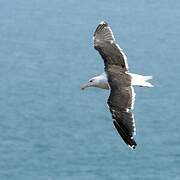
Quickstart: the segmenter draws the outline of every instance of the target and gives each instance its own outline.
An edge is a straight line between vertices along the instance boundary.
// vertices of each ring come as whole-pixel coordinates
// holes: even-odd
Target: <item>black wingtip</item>
[[[103,25],[108,26],[108,23],[105,21],[101,21],[99,25]]]
[[[130,148],[134,150],[136,148],[137,144],[133,138],[127,135],[127,134],[122,127],[120,127],[118,123],[115,121],[113,121],[113,123],[118,132],[124,141]]]
[[[108,26],[108,23],[105,21],[101,21],[97,27],[94,33],[94,35],[102,30],[103,28]]]

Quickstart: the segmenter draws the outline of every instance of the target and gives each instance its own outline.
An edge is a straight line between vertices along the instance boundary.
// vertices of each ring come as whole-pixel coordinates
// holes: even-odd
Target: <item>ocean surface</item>
[[[128,180],[180,180],[180,174],[180,48],[180,1],[158,0],[136,0],[132,1],[122,0],[109,1],[105,0],[93,0],[89,1],[77,0],[51,0],[26,0],[0,0],[0,128],[0,180]],[[136,102],[134,111],[137,128],[137,134],[135,138],[138,144],[137,148],[133,151],[126,146],[115,130],[106,103],[109,92],[93,88],[81,92],[80,85],[92,77],[103,72],[103,62],[101,58],[92,46],[92,35],[96,27],[101,20],[108,21],[113,30],[117,41],[124,50],[128,57],[128,61],[131,72],[147,75],[153,75],[154,88],[136,88]]]

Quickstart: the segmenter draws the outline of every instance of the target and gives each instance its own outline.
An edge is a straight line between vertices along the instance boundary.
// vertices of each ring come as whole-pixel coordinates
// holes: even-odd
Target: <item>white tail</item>
[[[153,76],[145,76],[132,73],[128,73],[130,76],[131,74],[132,80],[132,85],[135,86],[150,87],[155,87],[149,82],[147,81],[153,78],[151,77]]]

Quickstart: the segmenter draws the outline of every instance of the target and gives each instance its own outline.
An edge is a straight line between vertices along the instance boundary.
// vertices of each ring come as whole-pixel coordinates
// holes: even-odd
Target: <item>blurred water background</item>
[[[122,0],[109,1],[105,0],[93,0],[89,1],[77,0],[51,0],[32,0],[26,1],[20,0],[6,1],[0,0],[0,134],[0,180],[114,180],[118,179],[127,180],[131,179],[136,180],[180,180],[180,174],[180,88],[180,1],[158,0],[136,0],[132,1]],[[82,92],[79,87],[91,77],[103,73],[103,63],[97,52],[92,47],[92,35],[96,27],[101,20],[108,21],[114,32],[115,37],[127,55],[131,72],[147,75],[153,75],[155,88],[136,88],[136,106],[134,111],[137,125],[137,131],[136,140],[138,144],[136,151],[131,151],[123,142],[113,127],[111,116],[105,103],[109,92],[96,89],[91,89]]]

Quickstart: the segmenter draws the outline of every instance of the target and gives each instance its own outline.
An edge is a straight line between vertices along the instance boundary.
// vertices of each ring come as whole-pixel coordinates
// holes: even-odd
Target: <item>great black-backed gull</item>
[[[112,31],[107,22],[102,21],[95,30],[93,38],[94,42],[94,48],[99,52],[101,56],[104,61],[105,68],[105,72],[98,76],[92,78],[85,84],[81,86],[81,89],[84,89],[88,87],[97,87],[103,89],[110,89],[110,94],[107,103],[113,119],[113,123],[118,132],[124,141],[130,148],[135,149],[137,144],[134,138],[136,131],[134,116],[132,112],[134,106],[135,96],[134,90],[133,86],[148,87],[153,87],[153,85],[146,81],[152,79],[152,76],[144,76],[136,74],[130,73],[128,72],[128,68],[127,57],[119,46],[116,42]]]

